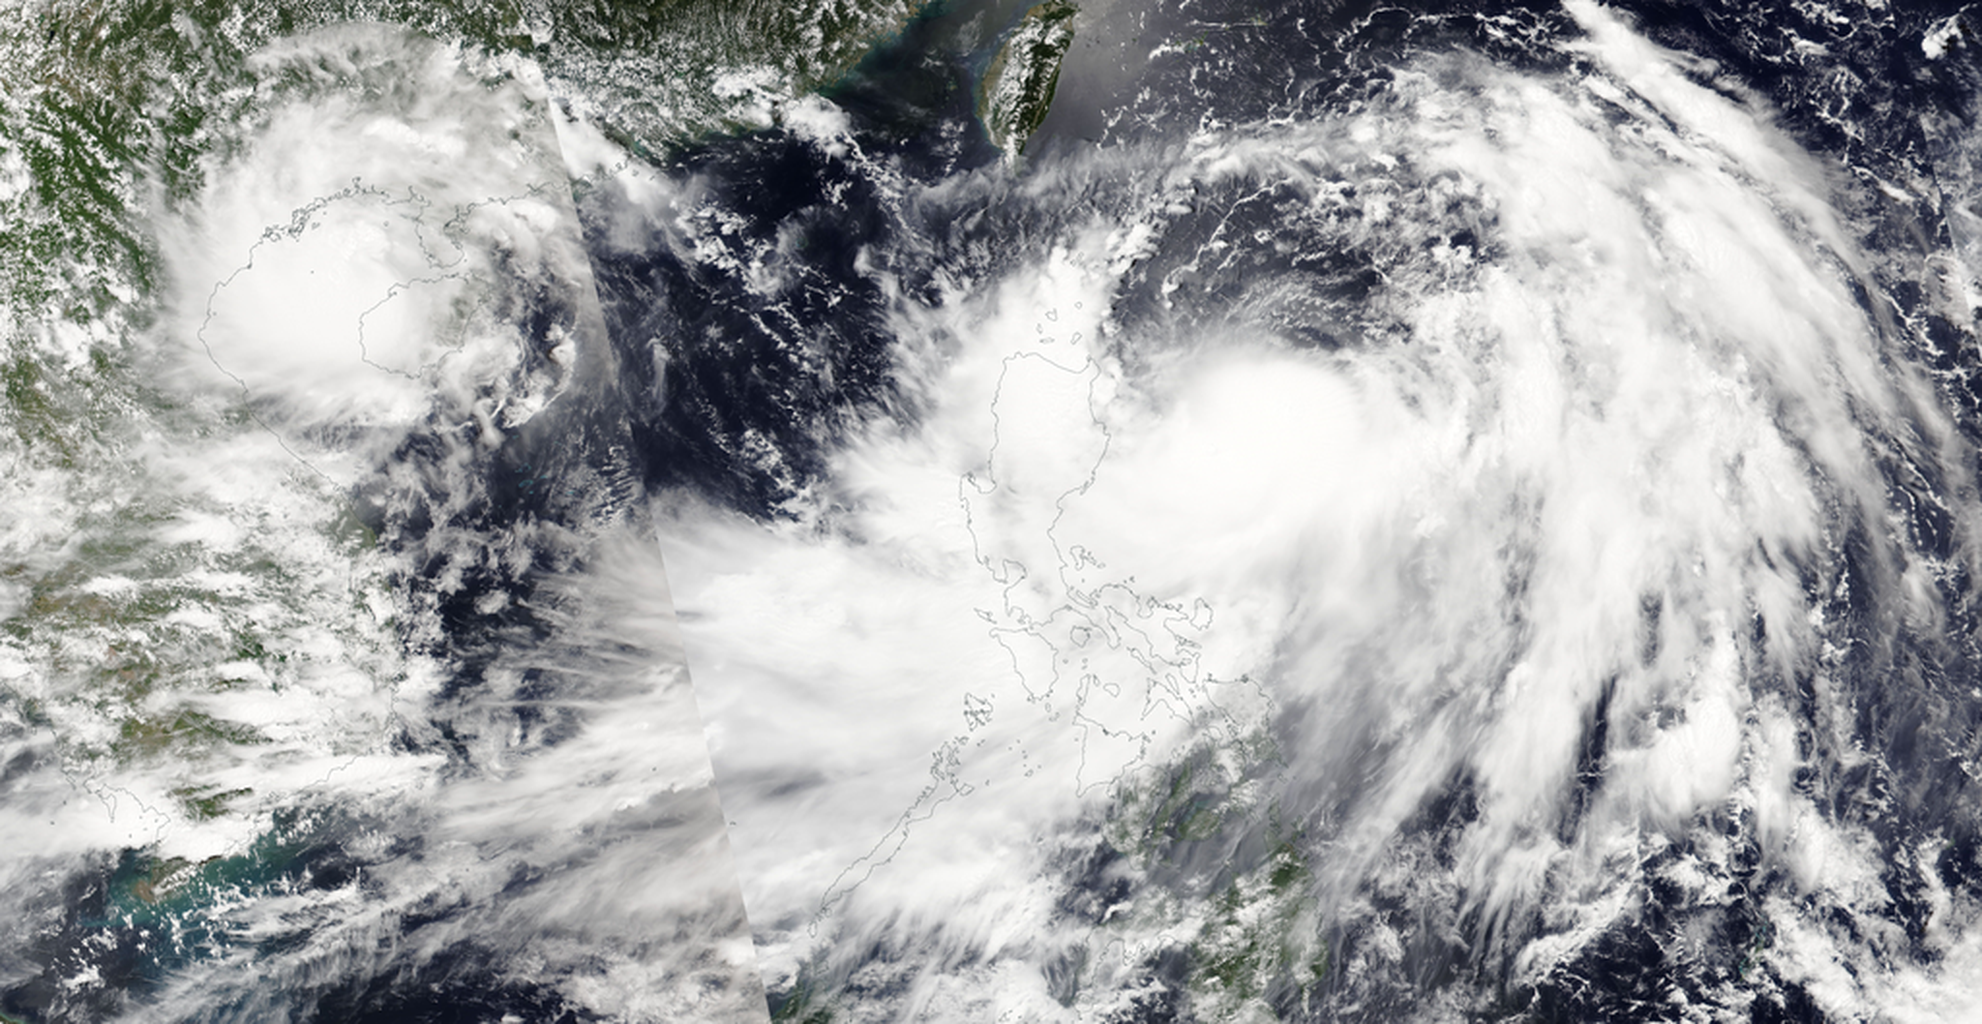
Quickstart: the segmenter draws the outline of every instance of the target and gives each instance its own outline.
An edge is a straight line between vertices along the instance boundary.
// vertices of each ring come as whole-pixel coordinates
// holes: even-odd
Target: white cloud
[[[1004,958],[1042,966],[1079,930],[1051,909],[1053,857],[1105,807],[1111,781],[1161,761],[1208,722],[1247,723],[1244,678],[1256,680],[1279,708],[1283,810],[1328,834],[1316,897],[1343,913],[1409,817],[1463,776],[1476,786],[1480,810],[1457,844],[1456,886],[1494,939],[1525,943],[1539,907],[1559,906],[1526,968],[1539,972],[1630,911],[1636,844],[1685,836],[1701,816],[1733,804],[1753,811],[1766,856],[1818,887],[1838,870],[1813,837],[1829,828],[1792,782],[1799,756],[1775,692],[1783,678],[1829,673],[1820,589],[1839,580],[1843,534],[1863,523],[1880,537],[1857,567],[1913,617],[1938,614],[1888,519],[1880,461],[1902,452],[1968,478],[1945,416],[1851,294],[1864,266],[1830,206],[1831,182],[1754,105],[1714,93],[1593,4],[1575,5],[1596,70],[1587,79],[1516,74],[1461,57],[1398,71],[1386,98],[1353,116],[1203,132],[1180,152],[1107,152],[1038,168],[1007,203],[1093,202],[1096,180],[1143,194],[1095,221],[1070,213],[1018,263],[982,281],[958,274],[944,306],[900,314],[907,385],[923,407],[913,424],[879,427],[841,453],[828,492],[841,507],[802,528],[749,525],[680,499],[667,503],[666,547],[750,909],[775,983],[815,955],[864,956],[876,940],[904,956],[912,1006],[967,1019],[956,986],[990,985]],[[1277,224],[1288,246],[1384,253],[1366,340],[1323,351],[1193,311],[1181,276],[1161,288],[1175,315],[1160,325],[1109,314],[1167,226],[1221,186],[1307,205]],[[1603,713],[1610,734],[1603,785],[1577,796],[1586,725]],[[1223,259],[1216,240],[1198,253],[1197,273]]]

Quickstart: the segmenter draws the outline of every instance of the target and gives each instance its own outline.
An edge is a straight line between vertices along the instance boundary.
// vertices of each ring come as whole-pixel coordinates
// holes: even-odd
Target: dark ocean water
[[[1788,184],[1734,171],[1855,306],[1879,373],[1925,385],[1891,408],[1833,381],[1803,393],[1757,349],[1760,402],[1822,508],[1820,542],[1732,545],[1789,590],[1739,589],[1742,621],[1705,626],[1717,596],[1648,586],[1630,631],[1647,674],[1684,623],[1724,634],[1749,706],[1735,730],[1787,746],[1781,797],[1808,806],[1812,831],[1851,837],[1835,878],[1788,853],[1754,776],[1707,793],[1687,815],[1645,814],[1628,865],[1599,848],[1615,809],[1661,735],[1704,713],[1679,697],[1644,698],[1626,665],[1545,707],[1574,736],[1571,772],[1510,829],[1489,756],[1417,757],[1416,750],[1496,741],[1426,723],[1514,714],[1487,698],[1543,626],[1548,519],[1516,509],[1491,540],[1502,592],[1461,595],[1512,638],[1498,669],[1469,676],[1463,657],[1437,669],[1454,697],[1384,710],[1414,651],[1443,651],[1437,608],[1409,605],[1433,625],[1386,637],[1355,696],[1324,688],[1301,646],[1349,621],[1292,626],[1257,670],[1275,699],[1263,729],[1277,752],[1225,774],[1189,772],[1189,735],[1151,767],[1174,798],[1157,811],[1105,799],[1031,823],[1052,840],[1023,873],[1045,888],[1052,934],[1101,935],[1124,904],[1202,906],[1266,876],[1306,954],[1268,963],[1245,1011],[1289,1020],[1756,1021],[1959,1018],[1960,1000],[1885,1006],[1880,993],[1982,983],[1966,951],[1982,924],[1982,664],[1975,597],[1979,355],[1982,20],[1963,4],[1621,3],[1607,9],[1661,53],[1657,73],[1721,100],[1806,154],[1843,240],[1826,237]],[[661,647],[573,628],[594,602],[579,580],[602,568],[583,531],[629,521],[663,536],[700,516],[758,536],[871,538],[846,461],[878,436],[917,436],[947,421],[941,372],[976,344],[946,319],[1003,280],[1027,278],[1093,223],[1149,229],[1113,276],[1091,357],[1127,381],[1162,382],[1184,354],[1264,336],[1301,359],[1410,362],[1410,312],[1438,300],[1427,253],[1465,253],[1452,290],[1571,257],[1520,242],[1495,196],[1455,186],[1467,168],[1415,143],[1349,143],[1356,120],[1404,125],[1424,110],[1398,96],[1489,106],[1510,81],[1571,93],[1585,80],[1630,78],[1574,13],[1546,5],[1234,2],[1087,7],[1050,113],[1014,170],[975,118],[977,80],[1022,4],[938,4],[821,95],[840,120],[699,138],[639,169],[669,197],[658,203],[608,175],[574,189],[601,320],[550,291],[516,302],[528,338],[591,331],[591,354],[555,402],[469,466],[478,486],[462,493],[445,437],[414,433],[390,459],[400,471],[355,494],[367,526],[407,562],[401,583],[441,626],[408,639],[451,673],[393,742],[466,780],[489,768],[489,737],[532,751],[590,742],[584,705]],[[778,1019],[1049,1019],[1018,1002],[941,1002],[932,977],[994,993],[1005,982],[969,972],[1014,959],[1067,1014],[1121,1023],[1219,1019],[1230,983],[1209,939],[1124,941],[1121,964],[1098,972],[1102,940],[993,943],[946,917],[945,895],[868,905],[818,891],[812,931],[750,872],[809,854],[737,836],[740,870],[760,950],[796,941],[795,971],[765,970]],[[556,866],[460,897],[400,907],[289,980],[302,995],[227,995],[198,1019],[349,1021],[644,1020],[584,1005],[554,973],[534,982],[504,905],[525,906]],[[204,946],[198,925],[179,928],[186,952],[160,953],[144,913],[111,913],[151,869],[128,858],[80,868],[45,907],[36,948],[6,955],[36,976],[0,994],[0,1009],[32,1019],[92,1020],[139,1006]],[[230,898],[350,887],[382,865],[419,862],[425,819],[361,820],[325,811],[246,860],[209,867]],[[723,663],[736,634],[690,625],[689,665],[705,712],[731,736],[714,765],[725,816],[789,813],[812,783],[756,764],[748,716],[725,719]],[[1699,167],[1740,146],[1650,99],[1595,113],[1621,165]],[[1482,844],[1567,851],[1505,899]],[[1385,200],[1391,221],[1321,203],[1319,180]],[[1336,169],[1312,150],[1388,152],[1383,173]],[[1627,907],[1589,926],[1555,912],[1608,894]],[[713,822],[714,803],[685,798],[653,820]],[[1249,145],[1267,154],[1228,173],[1203,152]],[[60,987],[87,964],[111,980],[84,999]],[[1404,800],[1383,785],[1423,765],[1433,774]],[[1861,441],[1863,460],[1832,457],[1833,431]],[[474,546],[530,551],[526,563],[462,554]],[[1646,229],[1656,247],[1673,241],[1684,212]],[[980,793],[941,812],[965,820],[994,798]],[[1673,507],[1735,508],[1707,488]],[[1214,828],[1189,824],[1196,807],[1230,806]],[[666,593],[658,558],[627,569]],[[1147,815],[1133,849],[1115,824]]]
[[[852,149],[833,154],[803,134],[774,131],[692,147],[663,167],[702,220],[658,224],[646,253],[594,252],[609,325],[650,402],[635,428],[655,486],[775,524],[830,504],[832,464],[850,436],[881,419],[916,429],[930,396],[903,381],[890,313],[943,302],[937,282],[1017,272],[1087,217],[1131,223],[1164,183],[1160,165],[1201,133],[1327,121],[1369,111],[1404,78],[1454,52],[1509,74],[1553,81],[1602,74],[1597,56],[1572,44],[1587,30],[1564,10],[1526,5],[1192,4],[1171,8],[1102,7],[1090,13],[1018,183],[1006,177],[966,106],[977,51],[954,35],[967,11],[943,11],[881,51],[827,96],[847,115]],[[1359,907],[1322,923],[1329,965],[1317,980],[1277,980],[1262,998],[1281,1019],[1812,1020],[1879,1016],[1885,1008],[1812,996],[1813,980],[1777,970],[1771,906],[1800,905],[1845,945],[1861,942],[1931,974],[1945,951],[1929,918],[1974,897],[1979,824],[1972,773],[1979,716],[1972,582],[1962,563],[1974,457],[1938,463],[1917,442],[1868,425],[1889,519],[1836,514],[1834,547],[1792,567],[1843,655],[1825,670],[1759,671],[1748,684],[1797,720],[1794,790],[1834,826],[1864,835],[1881,870],[1848,912],[1794,879],[1739,801],[1701,816],[1637,859],[1635,910],[1539,972],[1517,965],[1524,943],[1552,931],[1547,894],[1495,923],[1463,882],[1415,887],[1371,874],[1323,897]],[[1975,443],[1976,311],[1949,289],[1976,185],[1969,175],[1979,70],[1972,16],[1960,5],[1626,4],[1612,10],[1671,55],[1676,76],[1758,112],[1825,170],[1838,215],[1867,264],[1847,287],[1886,355],[1923,373],[1967,453]],[[1132,367],[1178,336],[1269,330],[1297,349],[1334,353],[1397,344],[1395,297],[1415,246],[1467,247],[1484,260],[1511,259],[1491,204],[1399,200],[1427,222],[1360,234],[1306,218],[1301,188],[1240,174],[1192,185],[1111,297],[1111,355]],[[1467,829],[1481,822],[1481,779],[1462,764],[1400,822],[1384,853],[1432,875],[1459,871]],[[1543,826],[1574,846],[1589,807],[1621,766],[1613,678],[1581,701],[1574,787]],[[1095,1020],[1192,1020],[1189,990],[1205,965],[1172,948],[1128,971],[1144,992]],[[1063,919],[1099,920],[1130,888],[1106,842],[1062,859]],[[859,982],[864,964],[918,962],[912,939],[825,955],[849,1005],[905,1006],[912,986]],[[1288,786],[1280,806],[1323,836],[1356,816],[1365,792],[1326,773]],[[1223,836],[1203,843],[1179,840],[1163,854],[1181,867],[1140,876],[1136,890],[1216,891],[1192,873],[1208,853],[1260,864],[1259,841]],[[1280,735],[1291,751],[1348,775],[1394,754],[1393,740],[1363,738],[1360,754],[1321,749],[1289,709]],[[1936,563],[1933,601],[1945,615],[1922,622],[1885,589],[1897,560]],[[774,299],[692,247],[708,241],[745,264],[774,251],[788,282]],[[1719,896],[1661,879],[1698,861],[1713,862]],[[1647,664],[1657,655],[1660,615],[1684,615],[1649,595],[1644,606]],[[602,188],[585,206],[596,224],[612,221],[616,196]],[[1092,158],[1113,148],[1148,152],[1160,167]],[[1745,633],[1754,653],[1768,650],[1770,626],[1759,613]],[[1627,136],[1643,110],[1618,107],[1611,124]],[[1179,43],[1123,71],[1157,39]]]

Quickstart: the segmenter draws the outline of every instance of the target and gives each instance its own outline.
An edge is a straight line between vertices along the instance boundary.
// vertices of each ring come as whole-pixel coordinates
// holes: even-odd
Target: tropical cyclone
[[[789,272],[891,330],[894,389],[880,398],[799,375],[789,390],[851,419],[730,466],[806,466],[775,506],[753,508],[685,478],[664,493],[666,547],[759,945],[781,1013],[1067,1020],[1572,1018],[1853,1019],[1892,1005],[1927,1019],[1958,1004],[1977,959],[1973,858],[1970,828],[1969,699],[1974,443],[1961,212],[1881,171],[1862,189],[1833,177],[1817,114],[1838,112],[1816,47],[1761,47],[1740,73],[1784,108],[1728,78],[1740,41],[1663,8],[1638,21],[1596,4],[1360,9],[1089,5],[1019,176],[987,131],[983,169],[902,156],[852,108],[831,134],[698,162],[747,180],[776,153],[848,195],[870,180],[885,197],[838,292],[823,260]],[[1165,672],[1257,685],[1267,729],[1155,744]],[[1926,13],[1878,44],[1830,36],[1845,71],[1892,57],[1921,75],[1907,101],[1928,112],[1969,70],[1921,70],[1954,46]],[[702,188],[740,237],[769,240],[834,222],[823,204],[770,213]],[[697,343],[669,348],[671,378],[714,381],[727,350]],[[1788,35],[1808,14],[1746,6],[1730,16]],[[1861,129],[1917,139],[1919,119],[1879,115]],[[1904,163],[1844,143],[1864,173]],[[1900,721],[1934,724],[1931,750],[1901,736]],[[1147,62],[1125,73],[1092,66],[1127,50]],[[1950,234],[1905,231],[1914,216],[1947,218]],[[1100,597],[1111,580],[1135,597],[1113,612]]]
[[[0,818],[15,841],[0,864],[0,1010],[34,1019],[986,1020],[1955,1019],[1982,978],[1982,835],[1975,826],[1977,420],[1976,37],[1971,13],[1938,3],[1425,4],[969,0],[954,4],[321,4],[243,8],[48,2],[0,30],[6,330],[0,580]]]
[[[41,261],[10,255],[8,591],[0,660],[0,741],[5,743],[7,953],[0,960],[0,1007],[39,1020],[419,1013],[422,1001],[505,1013],[577,1002],[631,1019],[762,1019],[764,1013],[691,697],[666,607],[608,608],[558,581],[629,526],[624,446],[563,397],[575,384],[590,395],[614,375],[543,80],[529,62],[378,25],[335,25],[272,40],[272,22],[147,21],[141,12],[49,10],[46,40],[9,37],[27,79],[7,95],[22,187],[7,195],[26,230],[5,244],[52,248]],[[634,884],[644,897],[588,911],[602,885]],[[185,115],[121,128],[116,121],[163,105]],[[616,753],[604,764],[567,739],[583,732]],[[394,968],[371,952],[382,935],[411,956]],[[511,828],[505,814],[534,803],[541,830]],[[55,247],[49,235],[94,230],[111,237]],[[68,104],[95,89],[113,90],[115,102]],[[681,926],[678,943],[644,944]],[[659,841],[672,856],[634,852]]]

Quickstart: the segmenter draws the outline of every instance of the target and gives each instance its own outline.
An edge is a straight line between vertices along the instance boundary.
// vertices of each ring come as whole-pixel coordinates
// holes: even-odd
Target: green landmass
[[[180,857],[158,857],[148,850],[124,850],[109,881],[105,910],[107,921],[139,926],[170,920],[199,933],[203,925],[195,919],[201,909],[214,903],[216,896],[260,891],[279,886],[300,871],[299,859],[325,823],[310,815],[283,814],[276,817],[239,855],[209,857],[196,862]]]
[[[1295,993],[1305,1001],[1327,976],[1331,959],[1315,918],[1310,843],[1304,832],[1285,823],[1277,803],[1265,797],[1280,755],[1270,737],[1262,731],[1226,744],[1202,742],[1145,777],[1127,780],[1118,789],[1103,833],[1109,845],[1135,861],[1145,878],[1176,874],[1177,866],[1202,861],[1201,852],[1213,849],[1224,868],[1208,878],[1191,871],[1131,901],[1134,909],[1105,927],[1143,935],[1195,929],[1181,947],[1189,963],[1186,985],[1195,1019],[1241,1021],[1278,1019],[1267,997],[1274,992]]]
[[[1057,84],[1061,62],[1073,42],[1076,6],[1067,0],[1048,0],[1028,10],[991,62],[979,86],[977,112],[993,143],[1005,152],[1008,161],[1016,161],[1030,137],[1044,120],[1050,108]]]
[[[166,539],[169,525],[192,513],[241,520],[240,510],[199,504],[154,466],[155,439],[190,439],[255,428],[245,409],[192,408],[151,376],[139,355],[161,323],[162,256],[154,219],[196,209],[212,168],[249,147],[261,113],[288,86],[253,55],[287,36],[348,21],[395,23],[462,48],[469,61],[526,57],[543,70],[553,91],[636,153],[659,154],[709,131],[756,124],[781,101],[836,78],[916,11],[915,0],[836,0],[815,4],[670,0],[278,0],[0,0],[0,464],[8,467],[0,489],[18,525],[0,534],[0,648],[30,673],[0,682],[0,712],[54,733],[66,768],[88,779],[95,764],[185,763],[186,755],[261,742],[254,730],[193,708],[181,698],[245,685],[236,666],[253,665],[279,690],[305,660],[297,636],[351,619],[377,567],[328,579],[304,570],[282,535],[242,521],[248,538],[232,552]],[[379,536],[333,488],[305,479],[293,485],[323,505],[318,531],[358,564],[378,554]],[[233,797],[183,778],[182,810],[197,819],[226,813]],[[359,648],[391,643],[391,623],[348,641]],[[228,586],[188,583],[199,574]]]
[[[780,1024],[832,1024],[833,1015],[829,1007],[825,1005],[809,980],[801,978],[787,994],[773,995],[771,1020]]]
[[[1313,907],[1309,887],[1312,874],[1299,836],[1281,834],[1276,824],[1273,849],[1264,864],[1230,881],[1212,902],[1213,911],[1192,947],[1192,999],[1202,1019],[1236,1020],[1255,1015],[1273,1016],[1262,999],[1276,982],[1285,982],[1304,992],[1324,979],[1328,964],[1327,945],[1312,934],[1313,922],[1303,922],[1303,913]]]

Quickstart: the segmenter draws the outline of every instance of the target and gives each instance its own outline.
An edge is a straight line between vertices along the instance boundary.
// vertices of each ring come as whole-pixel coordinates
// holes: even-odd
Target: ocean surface
[[[915,10],[843,2],[800,15],[393,8],[266,22],[201,10],[52,7],[6,43],[20,67],[0,113],[8,340],[0,572],[0,1016],[25,1021],[1961,1021],[1982,981],[1982,653],[1976,641],[1981,540],[1982,16],[1958,3],[1290,3],[953,0]]]

